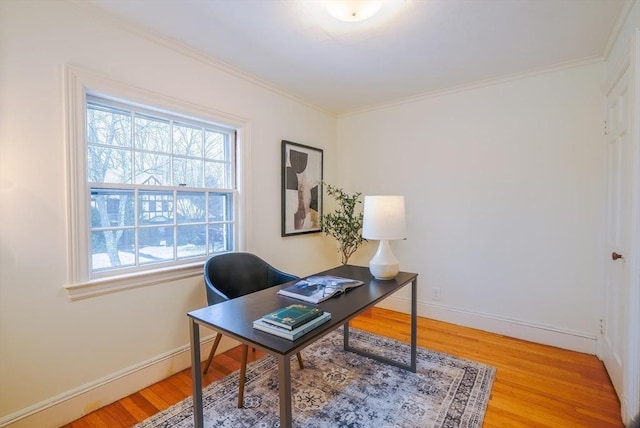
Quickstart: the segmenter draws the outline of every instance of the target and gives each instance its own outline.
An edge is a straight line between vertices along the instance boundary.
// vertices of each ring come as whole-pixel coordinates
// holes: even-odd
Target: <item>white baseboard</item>
[[[186,345],[173,350],[110,375],[61,394],[8,415],[0,418],[0,428],[8,427],[12,428],[57,427],[64,425],[100,408],[147,387],[171,375],[191,366],[190,346]],[[216,354],[223,352],[239,344],[228,337],[223,336]],[[202,359],[207,358],[214,336],[209,336],[202,340]]]
[[[597,337],[591,334],[579,332],[513,319],[455,308],[429,302],[417,302],[417,309],[418,316],[473,328],[537,343],[589,354],[596,355],[597,343]],[[410,313],[410,298],[392,296],[377,305],[381,307],[405,313]]]

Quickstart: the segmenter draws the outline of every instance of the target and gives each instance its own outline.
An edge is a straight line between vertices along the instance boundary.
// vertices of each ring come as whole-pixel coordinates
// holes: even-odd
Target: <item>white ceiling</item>
[[[400,7],[389,15],[349,25],[330,19],[319,0],[90,0],[92,4],[136,24],[190,46],[256,78],[328,111],[340,114],[401,99],[569,63],[599,58],[604,54],[617,17],[624,5],[624,0],[390,0]]]

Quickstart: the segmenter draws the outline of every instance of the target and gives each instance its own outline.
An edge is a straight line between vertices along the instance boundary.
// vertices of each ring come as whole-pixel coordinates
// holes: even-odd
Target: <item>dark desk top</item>
[[[331,298],[316,305],[323,310],[331,313],[331,319],[293,342],[252,328],[253,321],[260,318],[265,314],[294,303],[307,303],[300,300],[278,295],[277,291],[292,284],[291,282],[269,288],[224,302],[189,312],[188,316],[201,324],[209,326],[241,341],[276,354],[292,355],[322,336],[387,297],[415,279],[418,274],[402,272],[393,280],[375,280],[366,267],[343,265],[314,275],[332,275],[364,281],[364,284],[347,292]]]

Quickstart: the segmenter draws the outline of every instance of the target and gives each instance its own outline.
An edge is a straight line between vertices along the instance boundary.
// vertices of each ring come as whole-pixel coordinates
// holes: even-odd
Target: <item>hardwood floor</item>
[[[622,427],[619,402],[603,365],[595,356],[573,352],[423,318],[418,319],[418,346],[493,365],[497,371],[483,426],[488,428],[499,427]],[[191,395],[190,369],[187,369],[153,385],[64,426],[64,428],[97,427],[129,427]],[[397,312],[375,308],[352,320],[351,326],[409,342],[408,316]],[[206,385],[240,368],[240,346],[216,357],[203,381]],[[262,357],[264,352],[248,352],[251,360]]]

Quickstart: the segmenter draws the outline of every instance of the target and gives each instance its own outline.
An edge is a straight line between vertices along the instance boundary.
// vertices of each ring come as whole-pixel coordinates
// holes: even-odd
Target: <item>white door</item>
[[[607,129],[605,137],[606,151],[606,214],[605,253],[601,256],[606,258],[605,265],[604,310],[601,330],[602,338],[601,357],[619,397],[623,396],[623,387],[625,346],[627,338],[627,321],[628,271],[625,264],[630,242],[631,182],[631,138],[629,127],[629,74],[628,69],[607,94]]]

